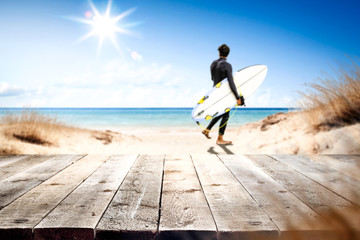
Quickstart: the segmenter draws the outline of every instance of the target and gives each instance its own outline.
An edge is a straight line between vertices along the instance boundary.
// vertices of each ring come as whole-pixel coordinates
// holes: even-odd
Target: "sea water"
[[[31,109],[17,108],[0,108],[0,117],[10,113],[11,114],[16,114],[25,111],[33,111],[47,116],[56,118],[59,121],[72,126],[86,128],[111,128],[138,127],[195,127],[196,123],[192,120],[191,116],[192,108],[35,108]],[[230,115],[229,126],[238,126],[261,120],[270,115],[281,112],[286,112],[294,110],[289,108],[239,108],[236,110],[231,110]],[[207,125],[209,121],[204,121],[201,125]]]

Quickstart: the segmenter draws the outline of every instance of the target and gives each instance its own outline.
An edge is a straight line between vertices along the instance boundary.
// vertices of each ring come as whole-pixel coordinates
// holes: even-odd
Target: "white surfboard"
[[[194,108],[192,112],[192,116],[193,120],[198,122],[200,121],[213,119],[213,118],[221,115],[230,110],[236,106],[236,99],[230,88],[229,84],[227,79],[220,82],[209,91],[208,94],[201,98]],[[267,73],[267,66],[263,65],[253,65],[240,70],[234,74],[234,80],[238,93],[243,95],[246,101],[251,94],[261,85]]]

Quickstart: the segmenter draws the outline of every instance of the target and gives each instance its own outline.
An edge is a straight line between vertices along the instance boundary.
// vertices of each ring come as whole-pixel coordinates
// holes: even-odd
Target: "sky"
[[[306,84],[313,82],[329,74],[334,75],[339,65],[360,57],[360,13],[360,2],[356,0],[341,0],[323,1],[313,0],[291,1],[287,0],[259,1],[166,0],[112,0],[109,5],[108,0],[14,0],[8,1],[0,0],[0,107],[193,107],[203,95],[211,89],[210,63],[218,58],[217,47],[224,43],[230,46],[228,61],[235,71],[256,64],[268,65],[268,74],[260,88],[246,101],[247,107],[296,107],[302,92],[306,91]],[[115,26],[106,33],[101,32],[97,27],[99,17],[104,16],[108,8],[109,19],[116,19]],[[120,32],[111,32],[116,28]]]

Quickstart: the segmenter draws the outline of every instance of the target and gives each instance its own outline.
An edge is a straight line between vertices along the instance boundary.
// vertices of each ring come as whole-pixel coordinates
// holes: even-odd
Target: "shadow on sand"
[[[217,145],[222,148],[226,154],[232,155],[234,154],[229,148],[228,149],[226,145]],[[207,152],[211,154],[221,154],[219,153],[216,151],[215,151],[214,147],[210,147]]]

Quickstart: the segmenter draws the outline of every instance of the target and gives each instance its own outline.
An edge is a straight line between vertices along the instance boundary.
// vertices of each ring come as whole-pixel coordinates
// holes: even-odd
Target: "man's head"
[[[227,57],[230,51],[230,49],[226,44],[222,44],[222,45],[218,47],[218,49],[220,57]]]

